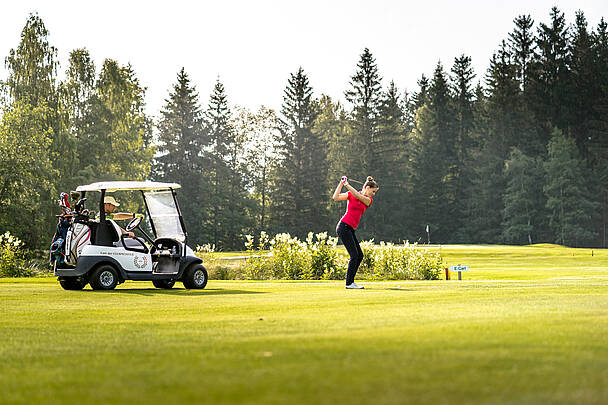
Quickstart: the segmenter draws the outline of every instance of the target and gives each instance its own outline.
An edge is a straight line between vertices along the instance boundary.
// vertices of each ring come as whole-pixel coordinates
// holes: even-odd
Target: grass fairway
[[[367,287],[362,291],[344,290],[342,282],[261,282],[211,281],[204,291],[187,291],[180,287],[169,291],[155,290],[149,282],[127,282],[112,292],[63,291],[54,279],[2,279],[0,288],[0,403],[139,403],[282,404],[608,404],[608,252],[545,246],[530,247],[442,246],[448,264],[469,264],[472,268],[463,281],[360,282]]]

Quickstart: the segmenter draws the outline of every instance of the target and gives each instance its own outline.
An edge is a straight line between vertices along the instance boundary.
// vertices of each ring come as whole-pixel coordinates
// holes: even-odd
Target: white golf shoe
[[[348,285],[346,285],[346,289],[364,289],[364,287],[362,286],[360,286],[353,282],[354,283],[352,283]]]

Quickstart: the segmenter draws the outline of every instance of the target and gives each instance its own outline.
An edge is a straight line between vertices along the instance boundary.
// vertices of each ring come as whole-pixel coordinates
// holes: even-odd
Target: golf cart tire
[[[113,290],[119,282],[118,273],[115,268],[111,265],[107,264],[103,264],[96,268],[92,273],[89,279],[90,284],[93,290]]]
[[[174,286],[175,282],[175,280],[154,280],[152,281],[153,285],[157,288],[164,289],[170,289]]]
[[[86,285],[89,281],[84,277],[79,277],[64,277],[59,280],[61,287],[65,290],[82,290]]]
[[[206,270],[203,265],[199,264],[193,264],[188,267],[184,273],[182,280],[183,284],[186,289],[204,289],[207,284],[208,278],[208,274]]]

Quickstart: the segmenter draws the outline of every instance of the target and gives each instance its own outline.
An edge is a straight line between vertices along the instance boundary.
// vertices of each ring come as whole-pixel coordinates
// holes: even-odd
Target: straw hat
[[[115,199],[114,197],[110,196],[105,196],[104,199],[104,204],[111,204],[117,207],[120,205]]]

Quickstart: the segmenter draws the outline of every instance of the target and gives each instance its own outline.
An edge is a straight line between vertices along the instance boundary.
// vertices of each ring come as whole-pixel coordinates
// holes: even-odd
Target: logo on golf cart
[[[135,256],[134,259],[134,264],[136,267],[141,269],[142,268],[146,267],[147,263],[147,257],[145,256]]]

